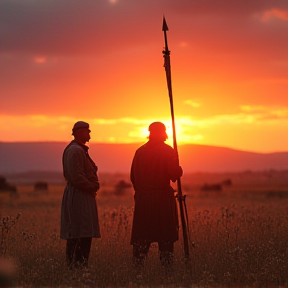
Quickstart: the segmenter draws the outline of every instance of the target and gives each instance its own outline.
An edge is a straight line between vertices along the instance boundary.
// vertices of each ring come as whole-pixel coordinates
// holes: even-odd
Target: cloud
[[[267,110],[267,107],[263,106],[253,106],[247,105],[243,105],[239,107],[241,108],[240,109],[245,112],[250,113],[254,111],[255,112],[263,111]]]
[[[288,10],[272,9],[271,10],[265,11],[263,12],[261,16],[261,20],[266,22],[267,21],[274,18],[280,19],[286,21],[288,21]]]
[[[1,15],[0,20],[0,34],[2,42],[1,49],[2,52],[25,53],[31,54],[36,53],[42,53],[49,55],[89,54],[106,53],[115,49],[119,49],[146,42],[150,42],[146,28],[151,26],[151,17],[156,14],[160,7],[152,1],[112,1],[88,1],[66,0],[62,1],[54,0],[31,0],[27,1],[17,0],[2,0],[0,6]],[[142,12],[149,13],[149,20],[143,22],[142,17],[139,17]],[[163,11],[159,15],[159,28]]]
[[[285,107],[276,107],[272,108],[261,106],[256,106],[242,105],[240,113],[230,114],[224,114],[203,118],[194,118],[190,116],[178,116],[176,120],[176,129],[181,143],[202,140],[201,130],[216,128],[222,126],[235,126],[235,130],[238,125],[279,125],[279,123],[288,123],[288,109]],[[156,119],[142,118],[144,119],[134,118],[123,118],[107,119],[90,118],[80,119],[89,122],[93,131],[101,131],[98,136],[108,142],[113,138],[113,142],[119,142],[120,140],[126,142],[137,142],[149,136],[148,127]],[[70,132],[74,123],[79,120],[72,117],[58,116],[52,117],[48,117],[44,115],[15,116],[1,115],[0,125],[4,131],[12,130],[13,131],[21,129],[21,131],[39,129],[51,129],[58,132],[59,136],[65,130]],[[172,124],[170,118],[166,119],[158,119],[163,122],[166,126],[169,138],[172,138]]]
[[[37,56],[32,60],[36,63],[39,64],[43,64],[47,62],[47,57],[43,56]]]
[[[245,150],[266,151],[287,150],[288,141],[287,137],[288,119],[288,109],[284,107],[278,107],[269,113],[265,107],[256,107],[245,105],[240,113],[215,115],[215,116],[203,118],[194,118],[190,116],[177,116],[176,123],[176,131],[177,141],[178,145],[192,143],[196,144],[223,146]],[[10,142],[19,141],[28,141],[48,141],[62,141],[67,142],[73,139],[71,135],[71,130],[74,123],[79,120],[72,117],[61,116],[49,117],[42,115],[18,116],[1,115],[0,119],[1,135],[0,141]],[[87,118],[80,119],[89,122],[92,131],[91,136],[91,142],[103,143],[145,143],[149,134],[148,129],[149,124],[156,120],[145,118],[114,118],[109,119]],[[167,129],[168,139],[166,143],[173,146],[173,136],[170,118],[158,119],[166,124]],[[263,146],[263,139],[267,139],[265,143]]]
[[[244,112],[245,112],[245,115],[253,116],[253,121],[255,122],[259,122],[271,120],[287,120],[288,118],[288,107],[284,107],[272,106],[273,107],[261,106],[260,105],[256,106],[244,105],[239,108]]]
[[[213,23],[219,37],[232,29],[242,33],[247,29],[247,25],[251,25],[248,17],[257,13],[262,15],[262,19],[266,20],[272,17],[276,17],[287,20],[287,13],[288,5],[286,0],[249,1],[209,0],[204,1],[192,0],[177,1],[173,0],[148,0],[142,1],[128,0],[124,1],[110,0],[103,1],[51,0],[31,0],[27,1],[19,0],[2,0],[0,6],[0,36],[2,41],[1,52],[43,53],[47,55],[88,54],[107,53],[116,49],[124,49],[155,42],[161,31],[155,27],[161,27],[161,19],[164,12],[173,25],[172,31],[179,31],[176,36],[183,39],[178,41],[183,47],[193,42],[184,37],[189,35],[201,37],[201,33]],[[229,27],[226,22],[228,18],[230,22]]]
[[[198,18],[204,15],[212,16],[225,17],[245,17],[250,16],[257,12],[262,12],[271,10],[278,6],[280,10],[287,8],[287,0],[252,0],[233,1],[227,0],[216,0],[218,1],[208,0],[199,1],[197,0],[183,0],[181,1],[166,1],[167,5],[172,9],[182,15],[192,15]]]
[[[197,101],[191,100],[186,100],[185,99],[184,104],[186,104],[193,107],[194,108],[199,108],[201,105],[202,104]]]

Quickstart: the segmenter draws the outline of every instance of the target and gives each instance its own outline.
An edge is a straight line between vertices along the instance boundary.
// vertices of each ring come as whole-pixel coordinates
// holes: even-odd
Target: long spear
[[[168,48],[167,36],[166,31],[168,31],[169,30],[166,22],[165,17],[163,17],[163,22],[162,31],[164,32],[165,46],[163,51],[162,51],[164,59],[164,65],[166,73],[167,84],[168,88],[170,104],[171,115],[172,119],[173,137],[173,146],[175,151],[176,151],[178,159],[178,164],[179,162],[179,158],[176,137],[175,121],[174,114],[173,100],[172,89],[171,72],[170,57],[170,52]],[[189,257],[189,249],[188,242],[187,225],[186,220],[184,214],[185,196],[184,198],[182,194],[181,181],[179,177],[177,180],[177,186],[178,190],[177,197],[179,205],[180,215],[182,227],[184,246],[184,250],[185,258],[188,259]],[[187,217],[187,212],[186,215]]]

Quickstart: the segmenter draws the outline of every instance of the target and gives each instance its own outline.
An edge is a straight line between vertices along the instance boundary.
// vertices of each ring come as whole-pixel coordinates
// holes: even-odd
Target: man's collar
[[[82,147],[85,151],[86,153],[88,151],[89,147],[82,143],[75,140],[75,139],[73,140],[72,141],[72,142],[77,144]]]

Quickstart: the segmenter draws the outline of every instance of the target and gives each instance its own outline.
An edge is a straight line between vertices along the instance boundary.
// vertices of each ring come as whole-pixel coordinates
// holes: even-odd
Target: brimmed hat
[[[83,129],[89,129],[89,124],[87,122],[81,121],[79,121],[75,123],[72,129],[72,136],[76,130]]]

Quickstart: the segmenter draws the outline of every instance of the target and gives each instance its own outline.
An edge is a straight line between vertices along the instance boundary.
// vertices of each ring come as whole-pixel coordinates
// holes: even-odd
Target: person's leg
[[[159,250],[160,254],[160,260],[162,265],[166,267],[171,266],[172,262],[173,262],[174,250],[174,242],[159,242],[158,245]]]
[[[148,254],[150,246],[151,243],[144,240],[140,240],[142,241],[137,241],[137,242],[133,244],[133,263],[135,268],[140,269],[138,268],[142,269],[144,264],[144,261]]]
[[[68,267],[71,267],[74,261],[74,255],[76,247],[78,240],[79,239],[74,238],[72,239],[67,239],[66,246],[66,260]]]
[[[92,238],[79,238],[77,242],[76,248],[75,251],[75,262],[80,266],[88,267],[88,260],[90,252],[91,246]]]

